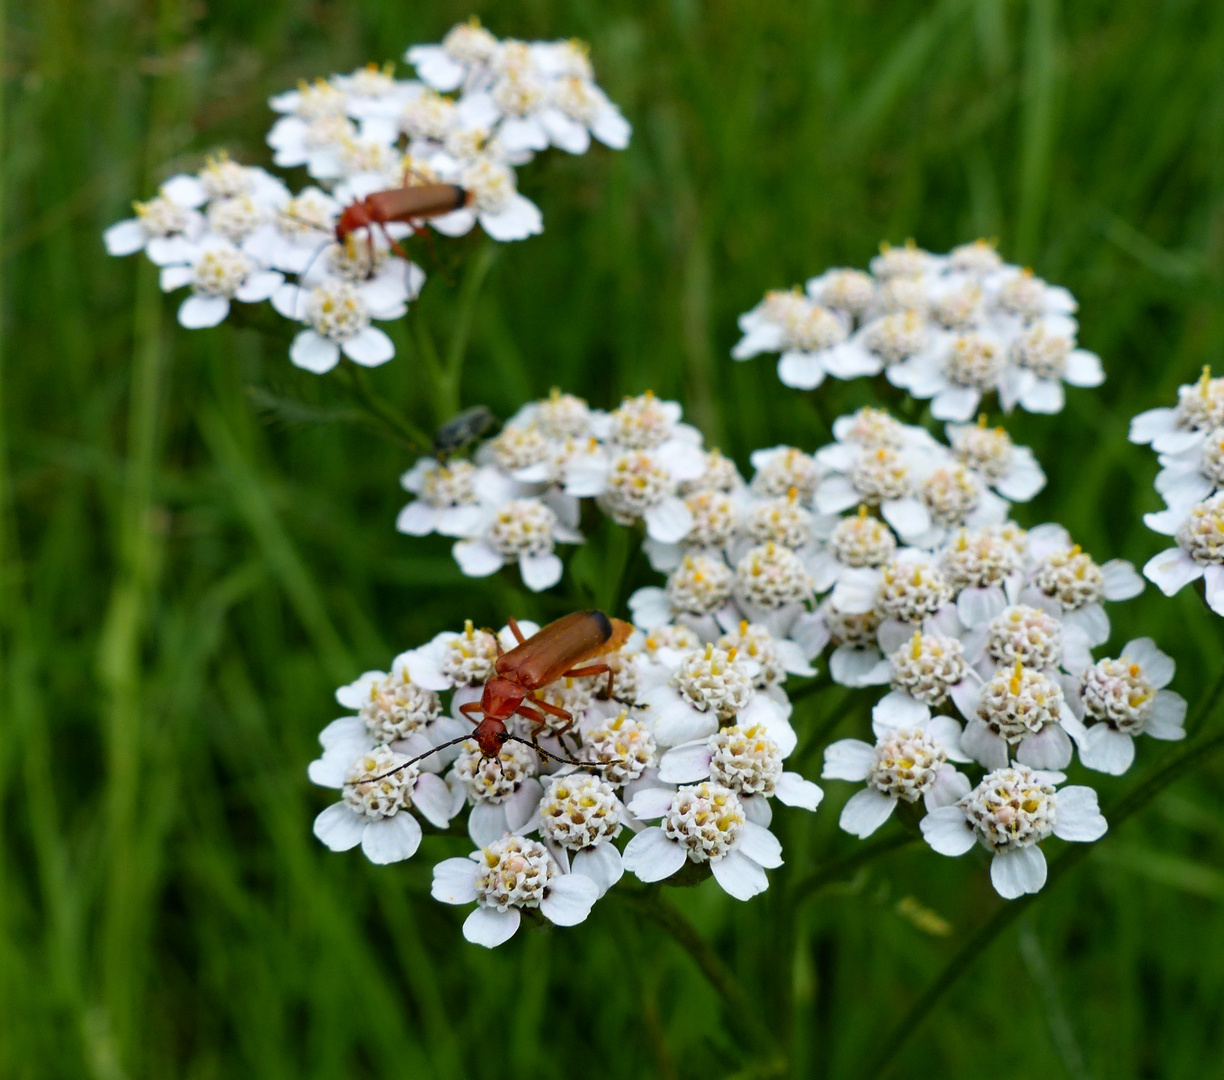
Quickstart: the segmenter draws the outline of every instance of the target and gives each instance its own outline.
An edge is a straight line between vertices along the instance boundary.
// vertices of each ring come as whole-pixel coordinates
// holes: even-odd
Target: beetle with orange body
[[[566,763],[600,767],[558,756],[538,746],[538,737],[548,726],[546,714],[564,722],[555,734],[564,735],[577,720],[569,711],[540,698],[540,691],[559,679],[607,675],[606,697],[613,697],[614,668],[598,659],[619,650],[633,632],[632,625],[596,610],[578,611],[549,623],[529,638],[525,638],[513,617],[507,621],[518,645],[504,652],[499,641],[493,676],[485,683],[480,700],[461,705],[459,710],[476,725],[472,733],[442,744],[384,774],[388,776],[447,747],[470,739],[476,743],[483,757],[496,759],[507,740],[528,744],[540,753]],[[507,723],[518,714],[536,725],[530,740],[511,733]]]

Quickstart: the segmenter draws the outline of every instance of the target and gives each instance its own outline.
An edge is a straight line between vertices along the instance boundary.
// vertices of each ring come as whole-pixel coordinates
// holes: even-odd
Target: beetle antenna
[[[330,244],[338,242],[334,238],[323,242],[312,255],[303,271],[298,276],[299,286],[295,298],[293,317],[296,322],[298,315],[298,305],[308,274],[319,257]]]
[[[430,757],[436,753],[449,747],[470,740],[470,734],[449,740],[435,746],[429,751],[400,764],[389,770],[368,779],[359,781],[361,783],[374,783],[391,776],[398,772]]]
[[[619,760],[604,763],[592,762],[586,762],[570,757],[564,757],[553,753],[545,749],[536,742],[531,740],[512,735],[506,735],[507,740],[514,741],[530,746],[538,753],[559,762],[578,766],[584,768],[594,768],[598,769],[607,768],[617,764],[624,764]]]

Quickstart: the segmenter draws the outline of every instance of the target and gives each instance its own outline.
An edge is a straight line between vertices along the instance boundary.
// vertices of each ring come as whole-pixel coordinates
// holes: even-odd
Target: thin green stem
[[[1055,885],[1091,853],[1095,844],[1075,844],[1067,848],[1051,863],[1046,884],[1041,892],[1028,894],[1003,904],[988,921],[977,929],[923,991],[885,1039],[880,1042],[880,1050],[861,1075],[877,1080],[908,1038],[924,1023],[939,1002],[984,953],[994,941]],[[1187,745],[1113,805],[1107,815],[1111,836],[1121,823],[1143,808],[1175,781],[1206,762],[1212,754],[1224,748],[1223,731]],[[1224,672],[1223,671],[1196,711],[1190,726],[1196,727],[1214,713],[1224,689]]]
[[[613,895],[648,917],[686,951],[710,984],[722,998],[727,1008],[729,1020],[738,1027],[755,1048],[774,1062],[781,1058],[774,1038],[732,973],[716,952],[681,911],[665,897],[659,888],[637,891],[620,890]]]
[[[795,885],[791,891],[790,900],[793,905],[797,905],[811,898],[828,885],[852,876],[860,869],[884,855],[913,843],[919,838],[911,832],[897,831],[877,841],[860,847],[852,854],[815,872]]]
[[[346,364],[343,369],[348,371],[351,386],[359,400],[369,413],[412,449],[422,453],[428,452],[432,444],[432,439],[420,428],[390,408],[380,399],[371,386],[365,369],[355,364]]]
[[[478,300],[482,287],[498,253],[498,246],[493,240],[487,240],[469,265],[460,288],[458,315],[455,322],[443,372],[444,388],[450,402],[449,410],[446,415],[437,417],[439,425],[459,411],[460,395],[460,384]]]

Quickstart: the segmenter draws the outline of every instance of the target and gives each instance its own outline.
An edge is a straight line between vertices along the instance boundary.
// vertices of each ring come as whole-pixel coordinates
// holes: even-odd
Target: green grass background
[[[170,172],[217,148],[265,164],[266,95],[306,78],[397,56],[476,10],[499,35],[589,38],[599,80],[636,126],[627,153],[548,154],[519,174],[546,217],[543,236],[500,249],[475,311],[461,401],[509,411],[558,384],[604,406],[648,387],[673,398],[742,466],[754,446],[827,441],[821,418],[869,399],[869,383],[830,387],[813,402],[780,388],[768,360],[732,365],[735,319],[764,292],[838,264],[863,266],[882,238],[940,249],[982,235],[1080,297],[1083,343],[1103,355],[1110,379],[1100,391],[1073,391],[1058,418],[1017,416],[1012,431],[1039,451],[1051,483],[1019,520],[1063,520],[1094,555],[1143,561],[1165,545],[1138,517],[1157,506],[1150,453],[1125,443],[1127,421],[1224,356],[1224,6],[1208,0],[807,0],[603,0],[599,3],[249,0],[11,0],[4,21],[0,515],[0,1077],[79,1078],[704,1077],[761,1074],[693,962],[651,924],[609,899],[575,931],[523,934],[492,955],[462,942],[459,913],[428,899],[429,866],[464,844],[432,836],[410,865],[384,869],[321,849],[308,826],[329,797],[304,779],[335,685],[462,620],[552,615],[586,598],[579,590],[525,598],[512,579],[474,583],[457,574],[444,542],[407,540],[392,529],[409,452],[366,428],[288,422],[254,407],[248,387],[328,407],[343,399],[339,383],[290,368],[285,323],[248,311],[214,331],[183,332],[147,264],[105,256],[99,232]],[[1224,763],[1216,759],[1118,830],[977,961],[898,1058],[895,1076],[1160,1078],[1217,1076],[1224,1053]],[[674,892],[777,1033],[792,1043],[791,1076],[855,1077],[923,985],[998,905],[982,867],[913,850],[894,853],[804,906],[788,942],[782,884],[857,849],[835,826],[850,785],[832,783],[820,814],[781,813],[789,862],[765,897],[741,906],[711,886]],[[1153,591],[1114,610],[1115,644],[1150,633],[1179,660],[1177,688],[1193,700],[1221,663],[1222,626],[1188,589],[1170,601]],[[424,426],[437,420],[405,323],[397,361],[373,373],[374,386]],[[582,558],[597,600],[614,601],[615,538],[600,531]],[[441,339],[456,319],[455,293],[435,273],[419,315]],[[1133,776],[1098,783],[1108,803],[1171,750],[1144,739]],[[799,707],[801,727],[839,721],[818,697]],[[912,905],[950,924],[943,936]]]

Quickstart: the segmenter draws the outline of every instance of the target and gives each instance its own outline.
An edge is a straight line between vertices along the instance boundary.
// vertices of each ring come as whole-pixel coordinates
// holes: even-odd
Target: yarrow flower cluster
[[[884,244],[867,271],[838,267],[808,280],[803,289],[770,291],[761,303],[739,318],[743,337],[731,353],[740,361],[764,353],[779,353],[778,374],[785,386],[813,390],[828,376],[847,379],[884,373],[888,381],[920,399],[930,399],[934,418],[962,422],[974,415],[987,395],[994,394],[1005,413],[1019,407],[1033,413],[1058,413],[1064,406],[1063,384],[1084,387],[1100,386],[1105,376],[1098,356],[1077,347],[1076,301],[1065,288],[1049,285],[1027,269],[1004,263],[992,244],[981,240],[937,256],[909,244],[899,249]]]
[[[1224,616],[1224,378],[1212,378],[1210,368],[1204,368],[1199,382],[1179,387],[1177,406],[1151,409],[1133,418],[1130,428],[1130,441],[1152,445],[1162,469],[1154,482],[1166,505],[1166,510],[1144,515],[1145,523],[1155,532],[1175,538],[1175,546],[1156,555],[1144,566],[1144,574],[1169,597],[1187,585],[1202,580],[1204,598],[1211,611]]]
[[[506,722],[506,738],[493,747],[477,741],[474,719],[502,654],[540,629],[522,621],[494,634],[469,622],[395,658],[389,672],[371,671],[337,691],[337,701],[350,711],[321,732],[322,754],[308,769],[314,783],[341,790],[342,800],[318,814],[315,835],[336,852],[360,845],[372,862],[398,861],[413,857],[422,839],[422,822],[441,831],[466,810],[466,832],[478,849],[468,858],[445,859],[435,869],[433,895],[446,903],[477,905],[463,926],[467,939],[491,947],[512,936],[525,914],[565,926],[584,920],[593,903],[630,871],[643,880],[659,880],[689,862],[702,864],[730,895],[745,899],[767,887],[764,869],[781,865],[781,847],[768,829],[772,800],[815,811],[822,797],[819,787],[784,765],[797,743],[783,683],[792,651],[760,625],[743,623],[709,645],[683,627],[664,627],[649,635],[621,623],[623,642],[580,666],[597,669],[536,688]]]
[[[769,830],[771,800],[815,810],[822,796],[815,784],[784,766],[798,742],[784,685],[789,676],[811,676],[826,649],[831,679],[850,687],[886,687],[873,712],[874,743],[844,738],[826,749],[824,778],[864,782],[842,811],[841,827],[858,836],[871,835],[901,806],[906,820],[952,809],[973,826],[961,811],[976,797],[972,770],[1054,776],[1076,756],[1090,769],[1116,774],[1130,767],[1136,734],[1180,738],[1186,702],[1167,688],[1172,663],[1146,639],[1129,644],[1118,660],[1093,658],[1111,634],[1105,604],[1138,595],[1143,580],[1124,559],[1097,563],[1057,524],[1024,529],[1009,519],[1011,505],[1036,495],[1046,479],[1032,452],[985,422],[946,425],[946,441],[871,407],[835,420],[832,443],[813,452],[784,446],[756,451],[749,481],[681,419],[680,405],[643,394],[606,413],[556,390],[548,398],[526,406],[466,461],[422,460],[404,479],[417,498],[401,514],[400,529],[460,536],[454,555],[468,574],[490,573],[514,555],[529,588],[548,587],[562,571],[536,576],[555,539],[573,539],[583,497],[618,524],[639,528],[647,559],[667,580],[634,591],[628,604],[642,636],[631,658],[617,661],[617,683],[637,708],[618,714],[588,685],[551,686],[542,699],[583,718],[570,735],[544,716],[545,748],[607,770],[575,782],[592,808],[575,818],[569,785],[549,805],[538,776],[527,777],[530,749],[510,743],[496,766],[470,747],[447,776],[473,799],[468,832],[484,845],[533,821],[562,869],[586,866],[604,890],[626,869],[646,882],[670,878],[691,864],[706,867],[732,896],[759,893],[782,856]],[[574,836],[602,835],[614,795],[632,837],[619,855],[609,846],[571,859]],[[1002,866],[1026,869],[1020,878],[996,878],[1003,892],[1036,883],[1036,854]],[[517,547],[498,547],[514,524]],[[1051,832],[1026,832],[1023,848]]]
[[[276,312],[303,326],[292,342],[289,358],[296,366],[317,373],[328,372],[344,357],[361,366],[378,366],[394,357],[394,343],[374,322],[400,319],[425,282],[424,270],[406,257],[402,241],[426,225],[445,237],[460,237],[478,226],[495,241],[518,241],[543,231],[541,210],[517,189],[516,168],[550,147],[582,155],[594,139],[616,150],[628,146],[631,126],[595,82],[587,47],[583,42],[499,40],[475,21],[454,26],[440,45],[416,45],[404,55],[419,77],[398,80],[391,64],[318,79],[269,99],[277,118],[266,137],[277,168],[303,167],[315,183],[295,193],[273,173],[216,155],[196,175],[176,174],[148,201],[134,203],[135,216],[112,225],[103,236],[112,256],[142,252],[161,269],[162,290],[191,289],[178,311],[179,323],[191,329],[216,326],[226,318],[233,304],[270,300]],[[364,216],[344,218],[345,209],[378,192],[450,184],[453,195],[439,188],[441,201],[416,219],[367,224]]]

